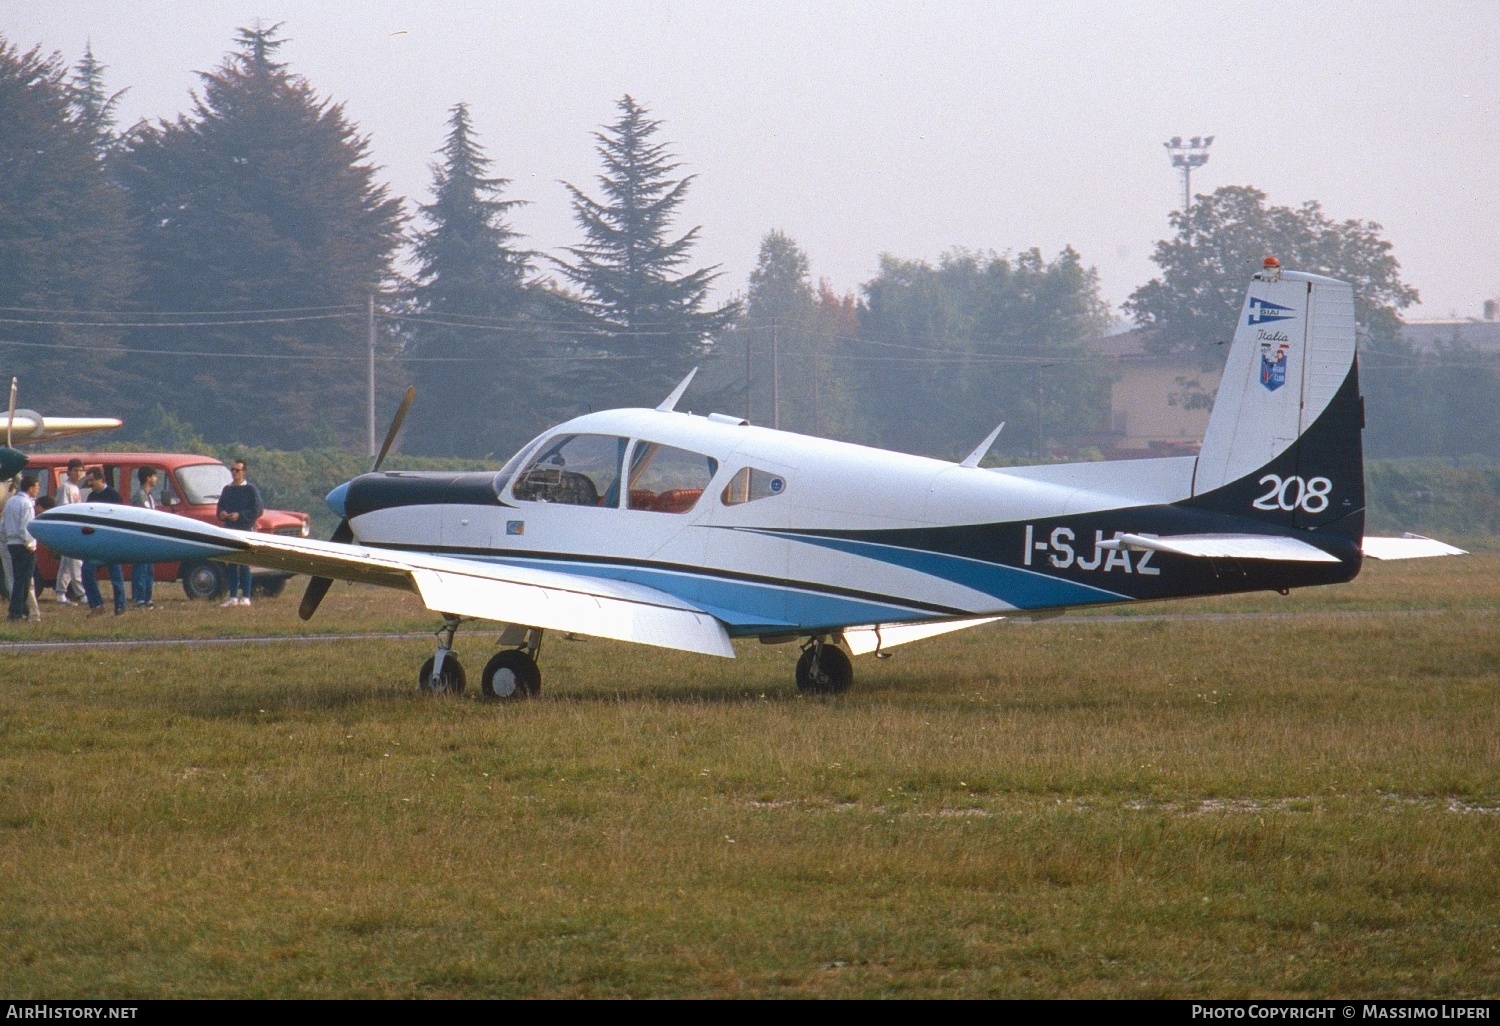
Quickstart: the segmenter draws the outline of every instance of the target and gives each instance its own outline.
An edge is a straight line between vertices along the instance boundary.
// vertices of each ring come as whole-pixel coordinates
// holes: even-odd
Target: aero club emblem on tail
[[[1280,342],[1262,341],[1260,349],[1261,356],[1260,383],[1269,391],[1274,391],[1286,384],[1288,343]]]

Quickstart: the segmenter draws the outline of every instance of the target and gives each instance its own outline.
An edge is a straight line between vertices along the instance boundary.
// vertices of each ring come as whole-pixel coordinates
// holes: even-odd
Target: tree
[[[564,183],[572,198],[575,218],[586,240],[568,250],[573,262],[557,261],[563,275],[581,290],[583,305],[598,336],[597,355],[633,358],[619,362],[611,384],[626,392],[609,400],[655,401],[704,354],[711,336],[731,323],[739,309],[732,303],[706,311],[708,290],[718,275],[714,266],[682,273],[701,228],[696,226],[674,239],[670,235],[675,217],[695,176],[671,177],[680,167],[666,143],[652,141],[662,124],[628,94],[618,104],[620,120],[594,134],[604,171],[598,179],[604,198],[596,201],[571,184]]]
[[[1328,217],[1317,202],[1309,201],[1299,207],[1267,206],[1265,194],[1251,186],[1227,186],[1197,198],[1190,211],[1170,214],[1176,237],[1158,242],[1151,258],[1162,270],[1161,276],[1136,289],[1124,306],[1140,327],[1151,329],[1148,344],[1160,352],[1182,353],[1206,368],[1218,369],[1228,350],[1222,343],[1232,336],[1247,282],[1268,254],[1276,256],[1285,268],[1318,273],[1353,284],[1356,321],[1362,337],[1362,386],[1369,400],[1370,422],[1365,445],[1372,454],[1405,455],[1431,433],[1419,405],[1409,400],[1416,393],[1413,350],[1401,340],[1399,311],[1418,301],[1418,292],[1400,278],[1400,266],[1377,223],[1352,219],[1338,222]]]
[[[781,231],[773,229],[762,238],[756,266],[751,272],[745,307],[745,323],[761,325],[776,321],[792,324],[810,317],[814,307],[814,291],[811,283],[810,264],[807,254],[791,237]]]
[[[277,26],[240,29],[236,48],[214,72],[202,74],[203,90],[190,112],[174,121],[139,126],[126,137],[119,173],[129,189],[145,271],[140,303],[152,312],[229,311],[221,320],[248,323],[181,329],[145,329],[134,337],[140,348],[214,355],[159,358],[144,368],[174,399],[175,410],[217,442],[256,440],[287,448],[330,437],[362,445],[364,433],[364,312],[369,292],[391,278],[390,259],[400,240],[401,204],[375,182],[366,140],[345,116],[342,106],[317,97],[311,85],[274,59],[283,43]]]
[[[1151,344],[1161,351],[1190,351],[1223,357],[1218,343],[1226,340],[1239,313],[1246,283],[1268,254],[1278,257],[1283,267],[1336,277],[1355,285],[1356,316],[1361,329],[1374,339],[1390,343],[1399,335],[1399,311],[1419,300],[1416,290],[1402,281],[1390,243],[1380,238],[1380,224],[1357,220],[1333,221],[1314,200],[1297,208],[1266,205],[1266,194],[1252,187],[1227,185],[1206,196],[1199,196],[1189,212],[1175,211],[1169,217],[1177,236],[1157,242],[1152,258],[1163,274],[1134,291],[1124,307],[1140,327],[1153,329]]]
[[[476,456],[509,452],[546,425],[545,389],[538,389],[540,374],[525,359],[544,346],[545,335],[539,323],[551,297],[534,281],[533,252],[517,247],[519,237],[505,218],[525,201],[500,198],[512,180],[487,176],[491,163],[475,140],[468,105],[459,102],[450,111],[448,135],[433,170],[433,202],[419,208],[429,227],[415,234],[414,245],[418,266],[409,294],[412,376],[423,398],[414,409],[405,449],[420,454]]]
[[[116,410],[121,397],[116,376],[119,330],[93,327],[124,305],[132,284],[132,262],[121,197],[106,179],[95,151],[95,129],[81,116],[60,55],[43,56],[38,48],[23,53],[0,36],[0,307],[9,308],[4,315],[20,322],[5,326],[3,346],[5,379],[17,374],[26,403],[60,414]]]
[[[1034,248],[1013,257],[956,250],[945,255],[937,266],[883,255],[878,276],[862,286],[859,353],[845,358],[857,370],[857,392],[869,437],[889,447],[942,456],[959,456],[1000,419],[1009,424],[997,447],[1012,452],[1045,452],[1048,441],[1074,442],[1098,429],[1106,381],[1087,351],[1087,343],[1107,327],[1108,311],[1099,294],[1097,276],[1070,246],[1049,262]]]
[[[75,67],[70,81],[71,103],[76,123],[87,133],[100,160],[105,159],[113,149],[118,139],[115,129],[114,111],[120,99],[128,89],[123,89],[110,93],[104,83],[104,73],[109,68],[96,58],[90,41],[86,46],[84,55]]]

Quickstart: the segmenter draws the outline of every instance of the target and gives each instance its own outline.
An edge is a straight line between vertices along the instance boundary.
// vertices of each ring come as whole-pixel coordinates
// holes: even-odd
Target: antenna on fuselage
[[[695,366],[663,402],[655,408],[658,412],[674,412],[676,404],[684,393],[698,371]]]
[[[981,460],[988,452],[1005,426],[1005,422],[1001,422],[985,439],[982,443],[967,456],[959,465],[972,468],[978,467]]]

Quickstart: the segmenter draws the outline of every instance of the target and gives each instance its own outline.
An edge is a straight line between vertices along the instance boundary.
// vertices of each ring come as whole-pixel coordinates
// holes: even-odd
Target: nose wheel
[[[458,617],[446,616],[443,627],[437,632],[438,645],[435,654],[423,663],[418,676],[419,689],[425,693],[437,695],[445,694],[460,695],[464,690],[466,683],[465,671],[456,656],[452,654],[453,639],[460,622]]]

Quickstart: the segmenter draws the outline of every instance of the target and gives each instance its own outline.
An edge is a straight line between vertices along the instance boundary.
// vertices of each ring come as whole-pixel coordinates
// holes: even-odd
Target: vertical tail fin
[[[1332,279],[1270,266],[1255,275],[1246,295],[1196,468],[1191,504],[1269,521],[1283,526],[1325,530],[1358,540],[1363,534],[1364,487],[1362,453],[1363,406],[1359,390],[1352,286]]]

